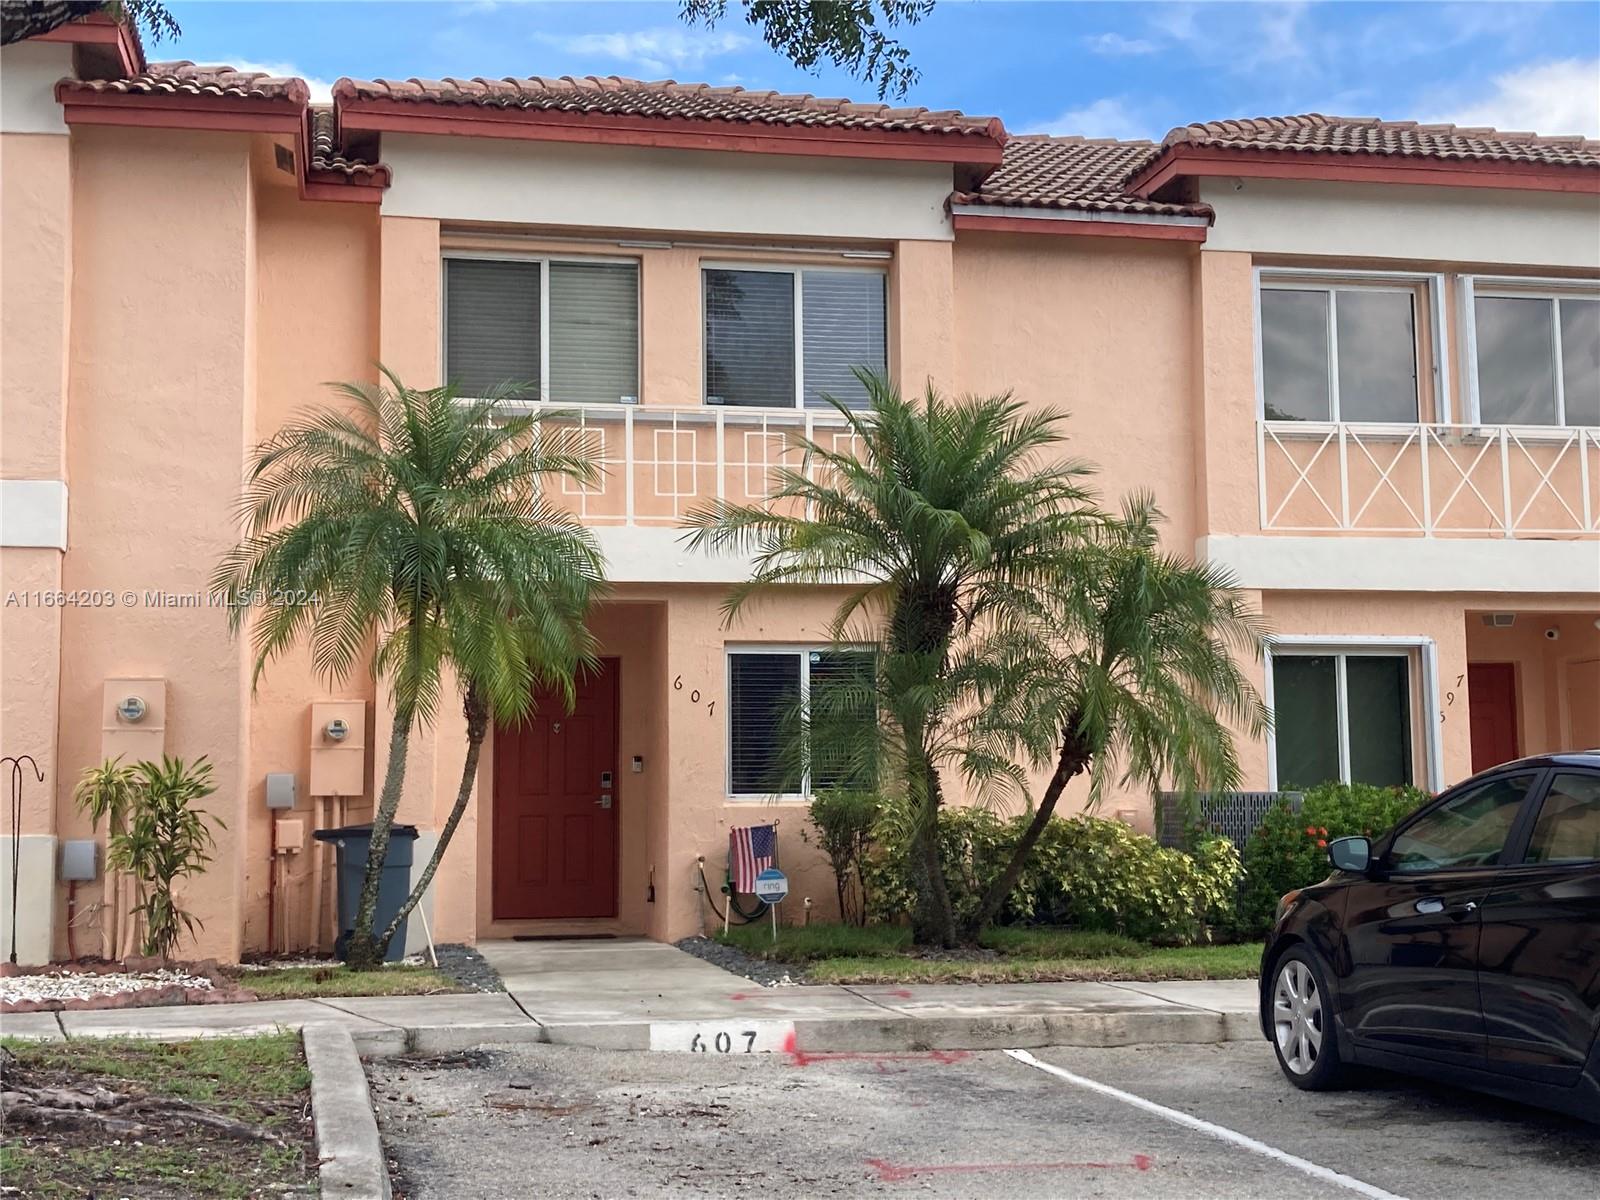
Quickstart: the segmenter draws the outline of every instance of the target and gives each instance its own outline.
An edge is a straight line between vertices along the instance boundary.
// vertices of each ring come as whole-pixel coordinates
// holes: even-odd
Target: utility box
[[[60,867],[60,881],[65,882],[91,882],[97,878],[97,842],[87,839],[72,839],[61,842]]]
[[[266,774],[266,802],[269,809],[277,810],[294,808],[296,800],[296,779],[294,773],[280,772]]]
[[[312,796],[341,797],[362,796],[365,792],[366,756],[366,703],[360,700],[314,701],[310,714],[310,774],[308,794]]]
[[[150,677],[107,678],[103,688],[101,756],[103,760],[120,759],[125,766],[141,761],[160,762],[164,753],[167,706],[165,679]]]

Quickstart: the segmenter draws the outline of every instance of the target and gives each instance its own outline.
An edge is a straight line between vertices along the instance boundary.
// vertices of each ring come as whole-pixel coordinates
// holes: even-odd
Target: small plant
[[[818,844],[828,858],[834,874],[841,920],[846,924],[865,925],[868,901],[868,887],[863,868],[873,841],[873,830],[882,809],[881,799],[874,793],[842,790],[818,792],[809,811]]]
[[[179,906],[173,887],[178,880],[198,873],[211,859],[214,838],[207,822],[225,829],[221,819],[194,807],[216,791],[210,762],[203,756],[191,763],[164,755],[160,764],[144,761],[125,767],[116,759],[85,771],[73,796],[78,805],[93,821],[108,820],[107,867],[130,874],[136,882],[139,903],[132,909],[143,925],[142,954],[154,957],[169,957],[182,934],[203,927],[199,919]]]

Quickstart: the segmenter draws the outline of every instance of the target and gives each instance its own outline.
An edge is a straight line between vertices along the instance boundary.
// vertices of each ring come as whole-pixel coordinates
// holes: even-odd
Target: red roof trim
[[[130,76],[140,73],[144,68],[143,54],[126,25],[102,13],[94,13],[34,36],[33,41],[108,46],[115,46],[125,75]]]
[[[459,104],[340,97],[337,112],[341,130],[414,133],[703,150],[998,165],[1002,159],[1003,139],[995,136],[927,131],[884,131],[798,126],[741,124],[676,117],[644,118],[503,107],[470,107]]]
[[[1575,166],[1494,160],[1433,159],[1369,153],[1354,154],[1270,149],[1224,149],[1173,145],[1131,179],[1125,190],[1146,198],[1179,178],[1222,176],[1494,188],[1600,194],[1600,173]]]
[[[296,176],[301,199],[380,204],[390,176],[386,168],[365,178],[332,171],[310,171],[309,110],[301,105],[273,99],[84,91],[69,89],[58,83],[57,96],[63,107],[63,118],[68,125],[131,127],[293,135],[296,140]]]
[[[1177,224],[1146,222],[1065,219],[1046,217],[992,216],[971,214],[954,214],[951,219],[955,232],[992,232],[1186,241],[1200,243],[1206,240],[1209,230],[1205,225]]]

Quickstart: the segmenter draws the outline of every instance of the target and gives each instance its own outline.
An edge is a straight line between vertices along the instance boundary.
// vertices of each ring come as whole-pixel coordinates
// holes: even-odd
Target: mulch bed
[[[678,949],[765,987],[776,987],[800,984],[807,982],[803,968],[795,964],[770,961],[751,955],[736,947],[706,937],[696,936],[682,939],[675,944]]]

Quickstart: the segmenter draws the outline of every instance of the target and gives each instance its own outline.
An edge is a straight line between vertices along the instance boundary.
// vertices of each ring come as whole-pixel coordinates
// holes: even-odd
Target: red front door
[[[535,711],[522,725],[496,728],[494,745],[493,914],[497,920],[608,917],[617,913],[617,761],[618,662],[607,658],[578,683],[575,710],[568,714],[558,694],[540,692]]]
[[[1519,757],[1518,716],[1516,697],[1514,663],[1472,663],[1468,665],[1469,715],[1472,769],[1476,773]]]

